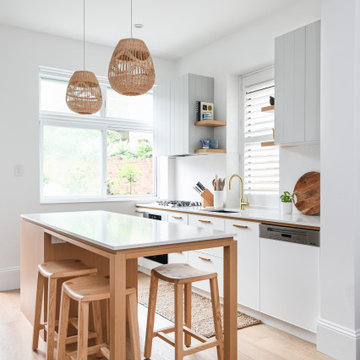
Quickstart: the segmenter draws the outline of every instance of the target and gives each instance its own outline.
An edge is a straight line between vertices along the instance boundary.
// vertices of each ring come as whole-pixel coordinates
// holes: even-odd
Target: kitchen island
[[[110,349],[111,359],[126,360],[126,287],[137,287],[137,261],[139,257],[218,247],[223,247],[224,251],[224,359],[235,360],[237,357],[237,244],[230,233],[159,221],[103,211],[85,211],[83,212],[51,213],[23,215],[21,222],[21,309],[30,322],[33,322],[35,305],[35,294],[38,264],[46,261],[66,259],[78,259],[90,266],[97,267],[99,273],[110,276]]]

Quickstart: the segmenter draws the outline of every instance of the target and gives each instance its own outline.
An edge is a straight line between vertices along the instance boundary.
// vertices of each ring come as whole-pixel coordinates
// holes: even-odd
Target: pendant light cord
[[[85,70],[86,66],[85,57],[86,47],[85,42],[86,44],[85,31],[85,4],[86,4],[85,0],[83,0],[83,70]]]
[[[131,0],[131,39],[133,36],[133,1]]]

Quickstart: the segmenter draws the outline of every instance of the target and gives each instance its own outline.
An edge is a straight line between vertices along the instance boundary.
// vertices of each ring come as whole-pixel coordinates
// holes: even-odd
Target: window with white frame
[[[41,202],[99,201],[119,198],[135,198],[152,197],[156,195],[156,163],[152,156],[153,140],[152,128],[153,104],[153,95],[151,91],[141,96],[132,97],[122,96],[111,89],[106,78],[98,77],[103,96],[103,106],[98,113],[86,116],[75,114],[68,109],[65,100],[67,84],[72,72],[40,68],[40,129],[41,133],[40,158],[40,174]]]
[[[278,195],[279,191],[279,147],[274,144],[274,111],[262,111],[262,108],[269,106],[269,100],[270,96],[274,96],[274,81],[270,80],[250,85],[244,87],[244,124],[243,128],[244,158],[244,179],[245,193],[252,196],[263,195]]]

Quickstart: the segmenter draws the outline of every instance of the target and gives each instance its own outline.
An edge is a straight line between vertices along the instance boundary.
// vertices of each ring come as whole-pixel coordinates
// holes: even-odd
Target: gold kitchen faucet
[[[245,207],[250,205],[248,201],[245,201],[244,196],[244,182],[243,178],[239,175],[238,174],[234,174],[230,177],[229,184],[229,190],[231,190],[231,183],[234,177],[238,177],[240,179],[241,185],[241,194],[240,205],[240,209],[243,210],[245,209]]]

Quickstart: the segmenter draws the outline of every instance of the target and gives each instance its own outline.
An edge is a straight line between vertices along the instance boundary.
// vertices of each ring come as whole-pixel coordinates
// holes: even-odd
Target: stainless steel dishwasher
[[[260,242],[260,311],[274,317],[313,332],[316,331],[316,324],[319,313],[319,231],[306,229],[272,225],[259,224]]]

